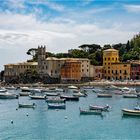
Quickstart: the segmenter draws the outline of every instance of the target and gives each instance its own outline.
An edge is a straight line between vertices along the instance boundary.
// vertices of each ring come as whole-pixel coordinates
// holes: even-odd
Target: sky
[[[66,52],[70,49],[74,49],[83,44],[98,44],[102,46],[106,44],[125,43],[132,38],[136,34],[140,33],[140,0],[0,0],[0,70],[3,70],[5,64],[22,62],[32,58],[25,53],[31,48],[36,48],[40,45],[46,45],[46,51],[57,53]]]

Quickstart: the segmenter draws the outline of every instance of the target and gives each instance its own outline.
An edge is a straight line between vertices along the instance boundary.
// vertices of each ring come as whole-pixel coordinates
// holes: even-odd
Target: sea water
[[[89,140],[96,139],[103,140],[101,139],[112,140],[116,139],[119,140],[133,140],[140,139],[140,117],[123,117],[122,114],[121,109],[126,108],[132,109],[138,103],[140,103],[140,99],[136,98],[130,99],[121,97],[123,95],[115,95],[114,93],[112,98],[97,98],[97,94],[91,90],[87,90],[88,97],[81,97],[79,101],[66,101],[66,110],[48,110],[46,100],[32,100],[28,97],[20,97],[19,99],[5,100],[0,99],[0,140],[68,140]],[[88,109],[89,105],[106,105],[107,104],[112,107],[109,112],[103,112],[103,116],[97,115],[80,115],[79,107],[83,109]],[[35,109],[25,108],[18,109],[18,102],[23,103],[36,103],[37,107]],[[12,92],[19,93],[18,89],[17,91]],[[139,90],[138,86],[136,90]],[[111,93],[113,91],[107,91]],[[102,90],[99,86],[98,88]]]

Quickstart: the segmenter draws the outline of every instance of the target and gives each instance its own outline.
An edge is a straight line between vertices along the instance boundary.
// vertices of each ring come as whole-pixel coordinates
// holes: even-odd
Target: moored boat
[[[64,104],[48,104],[48,109],[65,109],[66,107],[66,105]]]
[[[140,110],[134,110],[126,109],[122,109],[122,110],[123,115],[136,116],[140,116]]]
[[[63,98],[67,100],[65,101],[79,101],[79,97],[75,96],[73,96],[61,95],[60,98]]]
[[[22,87],[20,88],[22,92],[30,92],[32,90],[28,87]]]
[[[81,116],[82,114],[85,115],[102,115],[102,111],[100,110],[84,110],[80,108],[79,108]]]
[[[48,93],[50,92],[44,94],[47,96],[57,96],[61,94],[57,93]]]
[[[97,97],[103,97],[108,98],[112,98],[112,95],[110,94],[102,94],[104,93],[100,94],[101,93],[97,94]]]
[[[30,94],[30,92],[20,92],[19,95],[22,96],[29,96]]]
[[[139,97],[135,94],[123,94],[123,98],[137,98]]]
[[[57,98],[47,98],[46,101],[48,103],[65,103],[66,100],[65,99]]]
[[[78,93],[73,93],[73,96],[80,97],[86,97],[88,95],[86,93],[76,92]]]
[[[18,95],[12,93],[6,92],[2,93],[0,93],[0,99],[18,99]]]
[[[102,106],[98,106],[90,105],[89,108],[91,110],[95,110],[108,111],[110,107],[109,105]]]
[[[46,95],[30,95],[28,96],[32,99],[46,99]]]
[[[35,108],[36,106],[36,104],[35,103],[29,104],[22,104],[18,103],[18,107],[21,108]]]

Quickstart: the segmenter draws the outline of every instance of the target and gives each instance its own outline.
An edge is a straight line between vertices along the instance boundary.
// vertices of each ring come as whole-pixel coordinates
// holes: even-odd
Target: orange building
[[[61,80],[64,81],[80,81],[81,79],[81,62],[77,61],[66,61],[65,63],[61,68]]]

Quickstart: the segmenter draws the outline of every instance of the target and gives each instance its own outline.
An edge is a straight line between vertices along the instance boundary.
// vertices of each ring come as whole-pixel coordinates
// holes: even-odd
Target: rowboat
[[[100,94],[101,93],[97,94],[97,97],[103,97],[108,98],[112,98],[112,95],[110,94],[102,94],[104,93]]]
[[[126,109],[122,109],[122,110],[123,115],[136,116],[140,116],[140,110],[134,110]]]
[[[100,110],[84,110],[79,108],[80,112],[80,115],[102,115],[102,111]]]
[[[124,93],[123,98],[137,98],[139,97],[135,94],[125,94]]]
[[[65,99],[57,98],[47,98],[46,101],[48,103],[65,103],[66,100]]]
[[[36,107],[35,103],[31,104],[22,104],[18,103],[18,107],[21,108],[35,108]]]
[[[79,97],[75,96],[73,96],[61,95],[60,98],[65,99],[67,100],[65,101],[79,101]]]
[[[66,107],[66,105],[64,104],[48,104],[48,109],[65,109]]]
[[[108,109],[111,107],[109,105],[103,106],[96,106],[90,105],[89,108],[91,110],[95,110],[108,111]]]
[[[28,96],[32,99],[46,99],[46,95],[30,95]]]

